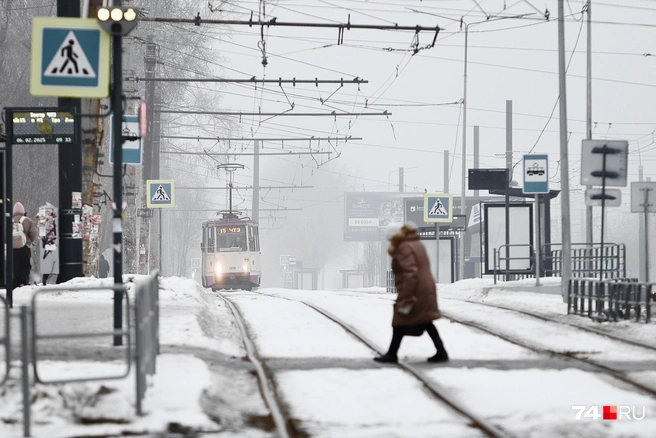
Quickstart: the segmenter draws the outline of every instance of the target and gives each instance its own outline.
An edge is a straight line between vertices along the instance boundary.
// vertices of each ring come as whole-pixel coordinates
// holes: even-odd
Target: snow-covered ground
[[[290,290],[270,288],[255,293],[233,292],[226,293],[244,315],[259,354],[275,373],[278,390],[292,419],[310,436],[338,437],[458,437],[481,436],[480,431],[468,427],[465,420],[426,393],[419,382],[394,365],[380,365],[370,360],[377,354],[322,315],[298,301],[310,302],[347,322],[384,351],[390,341],[393,296],[379,288],[327,291]],[[100,436],[195,429],[207,432],[202,436],[274,437],[267,414],[232,315],[222,298],[186,278],[161,278],[160,291],[160,351],[156,375],[149,382],[142,418],[135,414],[135,378],[133,369],[126,378],[73,384],[37,384],[31,387],[32,437]],[[493,424],[518,437],[651,437],[656,429],[656,399],[605,376],[507,342],[442,317],[436,324],[451,358],[447,364],[431,365],[425,361],[435,350],[428,336],[404,338],[399,354],[401,360],[415,364],[449,394]],[[613,332],[632,339],[654,344],[655,324],[625,322],[600,324],[578,316],[568,316],[561,295],[526,292],[500,284],[490,290],[492,280],[468,280],[439,287],[439,305],[447,315],[480,323],[541,348],[579,354],[606,365],[622,368],[648,386],[656,389],[656,354],[560,325],[540,321],[508,311],[462,302],[479,301],[532,311]],[[104,319],[95,316],[111,302],[112,292],[69,292],[39,295],[39,317],[67,323],[71,328],[111,322],[111,313]],[[79,350],[72,354],[63,343],[60,351],[52,344],[38,369],[50,378],[124,373],[125,363],[111,355],[113,347],[97,345],[98,360]],[[22,437],[22,400],[18,340],[12,323],[12,367],[10,378],[0,393],[0,437]],[[593,406],[628,406],[645,419],[609,421],[592,418]],[[34,287],[24,287],[15,292],[14,307],[28,303]],[[111,280],[79,279],[67,283],[70,287],[108,285]],[[67,315],[61,309],[78,307],[82,302],[88,317]],[[577,420],[573,406],[585,406],[590,414]]]

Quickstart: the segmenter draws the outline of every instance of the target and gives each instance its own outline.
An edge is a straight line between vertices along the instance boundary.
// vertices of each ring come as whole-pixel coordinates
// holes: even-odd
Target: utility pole
[[[399,167],[399,192],[403,193],[404,191],[404,176],[403,167]]]
[[[76,135],[76,143],[64,146],[58,146],[59,168],[59,182],[60,244],[59,252],[60,258],[60,273],[57,279],[58,283],[64,282],[76,277],[80,277],[84,275],[82,239],[73,239],[73,223],[74,215],[81,214],[80,210],[72,208],[72,192],[82,192],[82,139]],[[57,17],[80,17],[80,2],[73,2],[66,0],[57,0]],[[58,100],[58,106],[72,108],[75,113],[80,114],[82,107],[80,98],[60,98]],[[10,205],[7,211],[11,211]]]
[[[562,266],[561,289],[564,301],[567,302],[569,282],[572,274],[571,241],[570,204],[569,181],[569,169],[567,135],[567,110],[566,87],[565,39],[564,6],[564,0],[558,0],[558,34],[559,84],[560,130],[560,146],[561,192],[562,256]]]
[[[648,254],[645,250],[645,245],[639,244],[639,264],[638,279],[641,281],[645,281],[647,274],[647,266],[645,262],[648,258]],[[639,231],[638,242],[645,242],[646,236],[646,229],[644,221],[639,219]],[[642,182],[644,181],[643,167],[641,164],[639,167],[639,181]]]
[[[125,203],[125,210],[123,214],[123,220],[124,266],[128,274],[138,274],[139,264],[139,246],[137,228],[137,201],[139,193],[146,191],[144,186],[136,182],[141,180],[140,176],[142,166],[131,164],[124,165],[125,171],[123,192]],[[128,39],[124,50],[126,59],[124,64],[123,81],[124,106],[126,115],[137,115],[137,93],[135,77],[136,73],[133,69],[135,64],[134,59],[134,39]],[[134,0],[124,0],[125,6],[131,6]],[[123,134],[123,119],[115,120],[119,124]]]
[[[102,182],[99,175],[103,173],[102,168],[105,161],[99,160],[100,153],[103,149],[103,143],[109,144],[104,135],[107,122],[106,117],[86,117],[80,119],[83,138],[82,158],[83,162],[82,173],[82,204],[91,206],[94,213],[100,213],[100,209],[96,207],[96,203],[102,194]],[[90,238],[82,241],[83,250],[84,276],[97,276],[100,242],[99,235],[98,240]],[[83,114],[99,114],[104,113],[102,99],[81,99],[82,110]],[[89,0],[89,9],[83,11],[83,18],[96,18],[98,9],[102,6],[102,0]]]
[[[444,181],[443,185],[444,189],[444,193],[449,193],[449,150],[444,150]]]
[[[512,100],[506,100],[506,152],[505,156],[506,160],[507,178],[505,186],[505,254],[506,258],[505,263],[506,269],[505,282],[510,280],[508,272],[509,269],[511,253],[510,248],[510,216],[509,193],[510,186],[512,179]]]
[[[590,141],[592,138],[592,88],[591,84],[592,58],[592,48],[591,39],[592,35],[591,26],[591,0],[588,0],[587,5],[587,70],[586,105],[587,109],[586,124],[586,138]],[[594,241],[593,230],[593,206],[585,206],[586,216],[586,243],[591,245]]]
[[[474,169],[479,169],[480,164],[479,133],[480,126],[476,125],[472,128],[474,129],[473,133],[474,139]],[[474,190],[474,196],[477,197],[479,196],[479,189]]]
[[[254,143],[254,154],[253,187],[252,214],[252,218],[255,222],[259,222],[259,173],[260,165],[259,156],[260,142],[256,140]]]

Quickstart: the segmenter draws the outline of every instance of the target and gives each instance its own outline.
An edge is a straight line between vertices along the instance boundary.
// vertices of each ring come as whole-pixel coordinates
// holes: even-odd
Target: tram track
[[[650,350],[656,352],[656,346],[647,344],[610,333],[598,329],[556,319],[548,316],[525,310],[517,309],[500,305],[469,300],[464,300],[452,298],[441,298],[443,299],[463,302],[478,305],[500,309],[517,313],[545,321],[563,325],[605,337],[631,345]]]
[[[656,398],[656,389],[643,384],[631,378],[624,372],[582,357],[578,357],[570,352],[562,352],[536,346],[515,337],[500,333],[498,329],[491,328],[482,323],[473,321],[467,321],[461,318],[455,316],[446,311],[441,310],[442,315],[457,323],[471,327],[502,339],[515,345],[528,349],[537,353],[559,358],[567,362],[572,362],[583,365],[587,368],[595,370],[601,373],[616,379]],[[648,349],[653,350],[653,348]]]
[[[268,370],[263,360],[259,358],[252,343],[248,337],[244,320],[236,305],[229,299],[222,294],[218,294],[227,303],[236,319],[246,346],[249,358],[256,366],[258,377],[263,395],[268,391],[274,392],[264,397],[268,406],[275,406],[276,415],[272,414],[278,430],[281,436],[292,437],[301,436],[294,423],[289,417],[284,406],[275,391],[276,385],[273,378],[273,373]],[[447,395],[447,391],[427,376],[418,368],[408,363],[398,362],[399,367],[422,383],[427,390],[439,401],[469,420],[469,427],[480,430],[485,436],[496,438],[508,438],[512,435],[492,424],[487,420],[471,411],[456,399]],[[243,292],[282,299],[306,305],[324,316],[338,325],[377,354],[384,354],[375,344],[354,327],[327,311],[311,303],[301,300],[266,294],[257,291]]]
[[[275,381],[272,373],[266,366],[263,360],[260,358],[247,330],[245,320],[236,305],[222,293],[215,294],[222,299],[229,308],[234,317],[240,333],[247,353],[248,358],[255,368],[260,390],[265,403],[269,409],[278,434],[282,438],[294,438],[301,435],[297,432],[284,407],[284,403],[279,399]]]

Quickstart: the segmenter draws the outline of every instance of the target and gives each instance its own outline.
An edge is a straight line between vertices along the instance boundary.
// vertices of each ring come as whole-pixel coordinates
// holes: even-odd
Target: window
[[[246,251],[247,249],[246,231],[245,226],[224,226],[217,228],[217,247],[219,251]]]
[[[213,253],[215,249],[215,231],[214,227],[207,227],[209,228],[205,228],[205,240],[204,238],[206,252]]]

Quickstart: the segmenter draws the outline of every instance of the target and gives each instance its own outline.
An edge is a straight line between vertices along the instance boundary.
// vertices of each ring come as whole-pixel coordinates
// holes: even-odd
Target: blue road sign
[[[446,193],[424,193],[424,222],[431,222],[435,223],[452,222],[453,218],[453,195]]]
[[[548,155],[524,155],[523,166],[524,184],[523,189],[523,193],[530,194],[540,194],[549,193]]]
[[[35,96],[90,97],[100,98],[109,96],[109,36],[101,29],[96,20],[92,19],[49,17],[35,17],[33,21],[31,78],[30,92]]]
[[[122,150],[123,164],[142,164],[142,139],[140,136],[138,139],[125,141],[122,145]],[[127,115],[123,117],[122,134],[125,136],[139,136],[139,123],[138,116]],[[113,129],[113,117],[111,117],[110,128],[110,162],[114,164]]]
[[[169,208],[175,206],[174,180],[147,180],[147,208]]]

